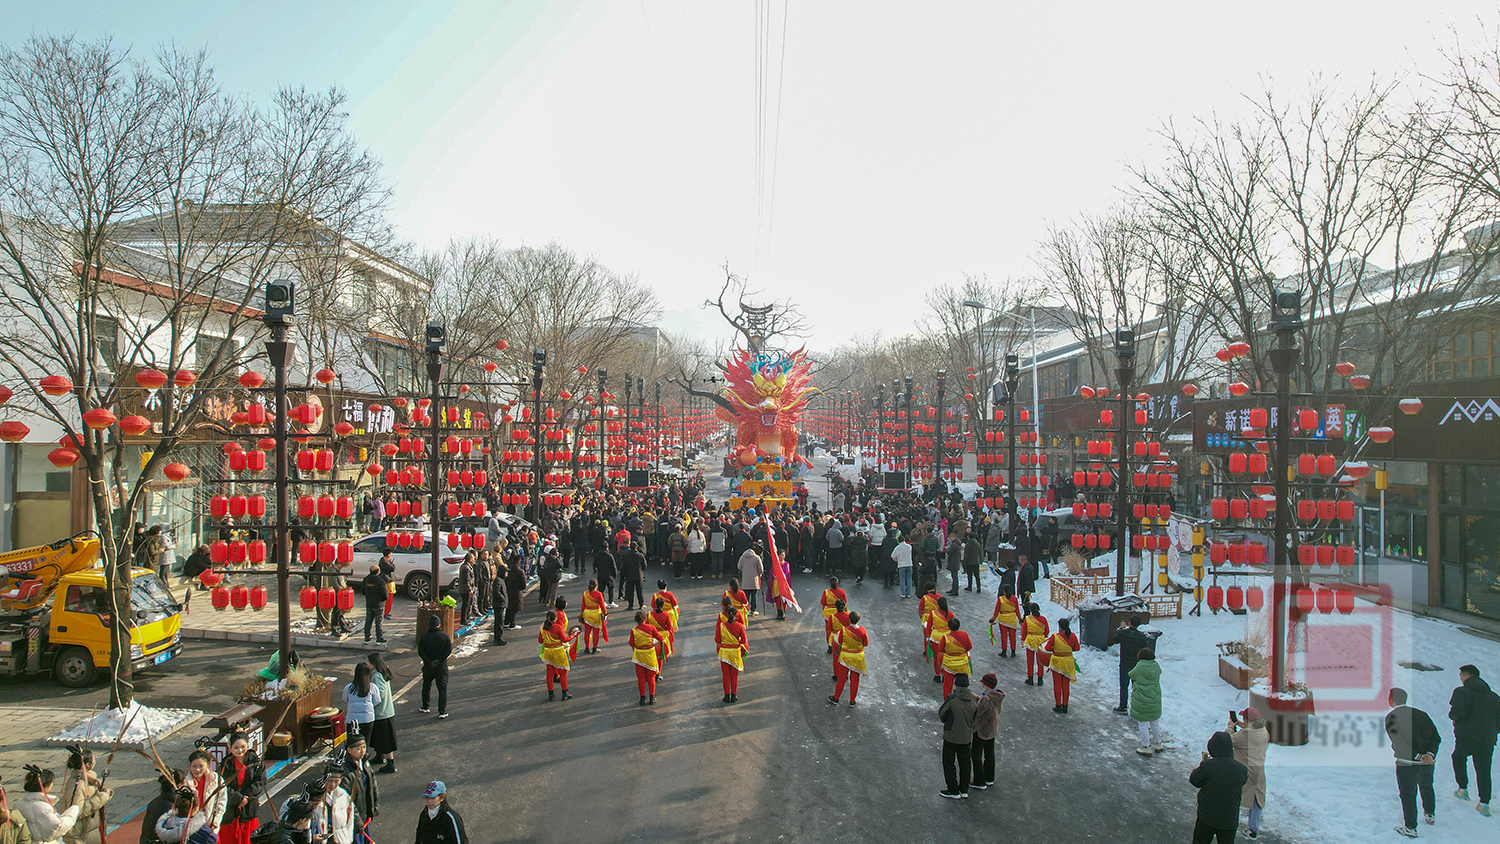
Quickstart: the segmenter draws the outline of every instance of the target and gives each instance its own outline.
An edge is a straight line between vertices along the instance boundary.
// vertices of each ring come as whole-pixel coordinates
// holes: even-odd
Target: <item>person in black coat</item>
[[[1403,812],[1404,826],[1396,831],[1408,837],[1415,837],[1417,826],[1417,798],[1420,791],[1424,814],[1431,823],[1435,812],[1435,793],[1433,783],[1436,754],[1440,748],[1441,738],[1429,715],[1423,711],[1407,705],[1407,692],[1402,689],[1393,687],[1388,694],[1388,701],[1392,708],[1384,720],[1384,727],[1394,753],[1399,796]]]
[[[1455,741],[1452,763],[1460,800],[1468,800],[1468,759],[1472,756],[1480,805],[1488,807],[1492,794],[1491,767],[1493,754],[1500,728],[1500,699],[1480,676],[1479,669],[1470,663],[1459,667],[1461,685],[1451,694],[1449,716],[1454,728]]]
[[[437,684],[439,718],[446,718],[447,689],[449,674],[447,661],[452,652],[451,638],[441,630],[441,618],[435,614],[428,618],[429,630],[419,638],[417,649],[422,666],[422,702],[419,712],[426,713],[430,711],[430,694],[433,683]]]
[[[555,599],[562,572],[562,565],[561,560],[553,547],[547,546],[544,551],[539,571],[539,604],[544,607],[551,605]]]
[[[516,615],[520,607],[521,597],[526,585],[526,573],[514,557],[507,562],[507,573],[505,578],[507,594],[507,607],[505,615],[505,629],[517,629]]]
[[[158,776],[159,794],[151,800],[143,811],[139,844],[157,844],[159,840],[156,835],[155,829],[158,819],[173,808],[177,789],[183,786],[186,780],[186,773],[179,769],[172,769],[173,781],[164,776]]]
[[[1227,732],[1220,731],[1214,733],[1207,742],[1207,748],[1198,767],[1193,770],[1188,780],[1197,790],[1197,815],[1192,840],[1193,844],[1210,844],[1216,840],[1220,844],[1232,844],[1238,828],[1242,791],[1249,775],[1248,768],[1234,758],[1232,737]]]
[[[496,561],[496,570],[490,582],[491,603],[493,614],[492,620],[493,624],[492,634],[494,645],[508,645],[503,636],[509,602],[508,568],[503,559],[497,556]]]
[[[1113,711],[1117,713],[1128,713],[1128,698],[1130,682],[1129,671],[1136,666],[1141,649],[1153,647],[1154,642],[1152,638],[1139,630],[1142,620],[1140,616],[1132,615],[1127,626],[1123,625],[1113,633],[1113,641],[1120,645],[1119,674],[1120,691],[1119,704]]]
[[[1031,594],[1035,591],[1036,569],[1030,559],[1018,550],[1017,555],[1016,593],[1021,596],[1024,602],[1029,602]]]
[[[595,577],[601,589],[607,592],[608,601],[612,607],[615,602],[615,584],[617,576],[616,557],[605,547],[601,547],[600,552],[594,556],[594,563]]]
[[[379,815],[379,795],[376,775],[368,760],[369,747],[365,735],[354,732],[347,734],[344,748],[340,755],[343,771],[340,784],[350,795],[354,813],[355,830],[362,833],[369,822]]]
[[[429,783],[423,793],[425,808],[419,813],[415,833],[415,844],[470,844],[462,819],[451,807],[447,801],[445,784],[440,781],[434,781]]]
[[[646,561],[639,551],[636,543],[623,548],[617,559],[621,582],[621,592],[627,603],[627,610],[633,609],[637,603],[644,609],[645,605],[643,595],[643,580]]]

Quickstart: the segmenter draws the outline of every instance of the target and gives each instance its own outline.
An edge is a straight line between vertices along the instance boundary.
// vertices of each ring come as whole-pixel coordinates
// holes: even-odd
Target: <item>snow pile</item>
[[[452,658],[466,658],[482,651],[483,637],[474,631],[470,631],[468,635],[461,637],[454,647],[452,654]]]
[[[1447,716],[1449,694],[1458,683],[1457,668],[1463,663],[1495,664],[1500,646],[1463,632],[1459,626],[1360,601],[1353,615],[1313,615],[1311,626],[1324,630],[1314,636],[1356,635],[1373,630],[1374,669],[1362,672],[1336,662],[1364,663],[1332,644],[1316,648],[1345,688],[1330,688],[1331,682],[1311,680],[1316,715],[1311,719],[1309,744],[1298,747],[1270,746],[1266,760],[1268,799],[1262,826],[1270,835],[1337,844],[1357,844],[1400,839],[1391,829],[1402,821],[1392,754],[1383,726],[1385,690],[1393,686],[1408,690],[1411,705],[1426,711],[1437,725],[1443,741],[1436,768],[1437,826],[1419,828],[1423,839],[1446,841],[1490,840],[1495,824],[1452,796],[1454,785],[1449,759],[1453,746],[1452,726]],[[1213,615],[1205,608],[1203,617],[1152,619],[1151,624],[1162,631],[1156,650],[1162,668],[1163,728],[1173,749],[1140,764],[1171,766],[1187,778],[1212,732],[1226,729],[1229,711],[1249,706],[1249,691],[1239,691],[1218,678],[1216,643],[1246,639],[1247,627],[1264,628],[1263,612],[1237,616],[1225,611]],[[1072,699],[1108,709],[1117,703],[1117,645],[1105,653],[1086,648],[1079,653],[1080,675]],[[1118,727],[1119,751],[1130,756],[1138,740],[1134,722],[1120,715]],[[1047,581],[1041,580],[1038,599],[1049,620],[1070,614],[1046,598]],[[1318,662],[1306,654],[1296,654],[1294,666]]]
[[[46,739],[48,744],[76,744],[113,747],[118,739],[121,746],[145,748],[153,740],[159,741],[176,730],[203,717],[203,711],[187,709],[151,708],[134,701],[125,709],[108,709],[82,721],[78,724]]]

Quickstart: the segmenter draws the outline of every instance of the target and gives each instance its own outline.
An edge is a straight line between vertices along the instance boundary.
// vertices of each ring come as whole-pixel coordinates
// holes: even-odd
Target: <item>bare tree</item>
[[[702,307],[716,309],[722,318],[733,328],[745,349],[753,353],[778,340],[787,341],[804,337],[810,329],[807,319],[792,299],[762,304],[752,304],[749,300],[759,295],[759,291],[751,288],[745,278],[735,275],[726,264],[723,268],[726,277],[716,298],[706,300]]]
[[[354,180],[367,175],[370,158],[340,158],[330,153],[353,150],[333,94],[308,98],[283,92],[268,110],[253,110],[221,93],[204,55],[163,52],[152,62],[134,61],[106,41],[87,44],[68,38],[36,38],[15,49],[0,50],[0,163],[10,192],[0,218],[0,324],[0,360],[25,390],[27,408],[70,434],[84,464],[116,613],[112,636],[112,706],[130,702],[127,614],[130,551],[124,530],[185,435],[203,422],[203,411],[221,386],[255,353],[249,341],[258,329],[252,300],[282,260],[284,247],[309,219],[331,215]],[[90,409],[116,407],[135,386],[123,374],[150,367],[174,374],[196,371],[197,385],[167,384],[161,394],[149,457],[137,473],[118,434],[85,429],[79,420]],[[39,373],[63,375],[74,387],[62,396],[49,395],[36,384]]]

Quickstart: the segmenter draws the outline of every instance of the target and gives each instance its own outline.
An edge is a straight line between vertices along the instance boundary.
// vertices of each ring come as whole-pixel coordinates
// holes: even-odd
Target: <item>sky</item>
[[[1449,0],[1436,4],[1310,0],[1254,3],[785,2],[774,0],[624,0],[617,2],[289,2],[0,0],[0,40],[11,44],[34,33],[106,37],[143,55],[165,43],[208,49],[226,88],[262,102],[280,85],[338,86],[348,93],[351,130],[382,160],[393,189],[391,216],[405,238],[433,250],[453,238],[490,236],[507,246],[561,244],[655,288],[668,331],[710,339],[727,334],[717,314],[700,307],[722,284],[726,266],[769,300],[792,299],[811,320],[810,346],[825,350],[856,335],[911,333],[931,287],[962,284],[966,275],[1028,279],[1046,227],[1117,203],[1131,167],[1158,159],[1157,132],[1165,120],[1240,113],[1244,96],[1264,87],[1302,91],[1317,77],[1357,86],[1371,76],[1440,75],[1455,41],[1475,43],[1497,23],[1493,3]]]

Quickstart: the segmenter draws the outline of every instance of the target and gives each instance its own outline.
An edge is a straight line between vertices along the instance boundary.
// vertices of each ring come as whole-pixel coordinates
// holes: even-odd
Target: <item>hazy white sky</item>
[[[1193,3],[829,2],[663,0],[569,3],[519,2],[89,2],[0,0],[1,37],[10,43],[32,32],[111,37],[145,54],[164,41],[209,48],[228,89],[261,99],[279,84],[336,85],[349,91],[353,129],[384,161],[394,188],[393,217],[406,237],[432,248],[455,236],[492,235],[506,245],[561,243],[654,286],[665,306],[664,328],[702,334],[721,333],[717,318],[697,307],[722,281],[724,263],[773,297],[794,297],[813,320],[812,345],[825,349],[859,332],[909,332],[927,287],[960,283],[965,273],[1025,277],[1046,223],[1112,204],[1130,163],[1153,158],[1153,131],[1166,118],[1239,110],[1239,95],[1266,84],[1301,89],[1318,73],[1359,82],[1371,74],[1440,72],[1439,51],[1495,22],[1493,2],[1330,2]]]

